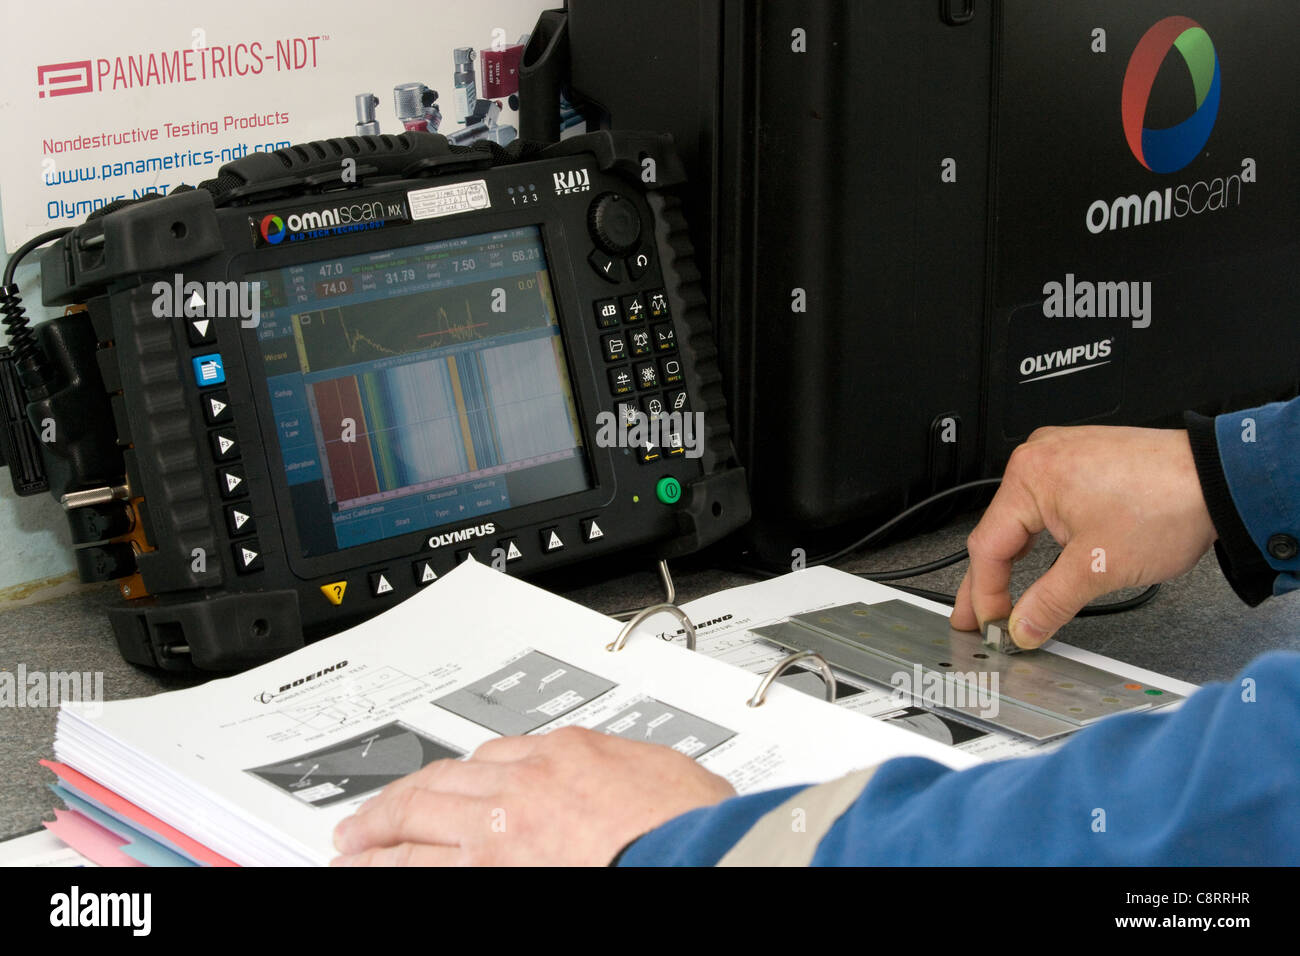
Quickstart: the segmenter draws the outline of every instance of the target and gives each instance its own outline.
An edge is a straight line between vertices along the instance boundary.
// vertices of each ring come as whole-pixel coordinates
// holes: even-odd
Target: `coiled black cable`
[[[50,242],[61,238],[73,230],[69,227],[63,227],[40,234],[21,245],[9,259],[4,270],[3,283],[0,287],[0,321],[3,325],[12,353],[12,359],[15,365],[24,375],[24,380],[33,373],[39,378],[45,377],[48,370],[46,359],[35,338],[23,305],[18,285],[13,281],[16,269],[22,259],[36,249]]]

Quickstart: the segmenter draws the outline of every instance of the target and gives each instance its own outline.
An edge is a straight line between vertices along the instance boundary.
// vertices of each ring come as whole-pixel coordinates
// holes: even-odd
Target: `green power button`
[[[660,502],[666,505],[676,504],[680,499],[682,492],[680,481],[674,477],[667,476],[660,479],[656,485],[656,494]]]

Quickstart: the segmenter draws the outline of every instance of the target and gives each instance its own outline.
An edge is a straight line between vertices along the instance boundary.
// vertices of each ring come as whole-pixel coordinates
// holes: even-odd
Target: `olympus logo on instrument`
[[[451,544],[462,543],[480,537],[490,536],[496,534],[497,529],[494,522],[489,522],[452,532],[434,535],[429,538],[427,544],[429,548],[434,549]]]

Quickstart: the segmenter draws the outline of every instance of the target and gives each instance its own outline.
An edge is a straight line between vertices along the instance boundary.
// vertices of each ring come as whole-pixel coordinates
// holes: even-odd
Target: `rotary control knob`
[[[591,204],[588,224],[591,237],[599,248],[612,255],[621,256],[630,252],[636,247],[641,234],[641,219],[633,202],[618,194],[610,192],[598,196]]]

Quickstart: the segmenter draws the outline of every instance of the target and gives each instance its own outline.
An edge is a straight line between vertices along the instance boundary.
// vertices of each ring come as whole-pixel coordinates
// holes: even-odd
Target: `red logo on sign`
[[[38,98],[93,92],[92,75],[92,65],[90,60],[37,66]]]

